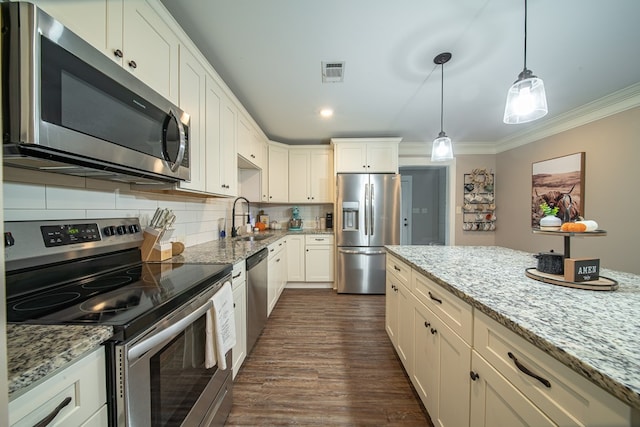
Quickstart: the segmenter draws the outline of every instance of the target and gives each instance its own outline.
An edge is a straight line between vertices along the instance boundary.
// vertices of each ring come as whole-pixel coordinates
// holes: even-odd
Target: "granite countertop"
[[[8,389],[9,398],[12,399],[27,391],[30,385],[35,385],[42,379],[66,366],[84,354],[98,347],[103,342],[112,336],[114,330],[109,326],[85,326],[27,325],[7,324],[6,329],[7,341]]]
[[[601,268],[601,275],[615,280],[620,284],[616,291],[595,291],[563,287],[538,281],[525,277],[525,269],[537,266],[533,254],[499,247],[423,246],[386,246],[387,250],[454,294],[524,338],[564,364],[635,408],[640,407],[640,276]]]
[[[162,262],[169,263],[229,263],[234,264],[244,260],[255,253],[287,235],[301,235],[324,234],[333,235],[333,229],[305,229],[298,231],[292,231],[286,230],[265,230],[267,231],[251,234],[254,236],[260,236],[265,235],[270,236],[263,240],[245,241],[234,238],[228,238],[216,240],[185,248],[184,253]]]
[[[94,349],[113,335],[111,326],[41,325],[29,325],[7,324],[7,333],[8,392],[11,400],[49,376],[84,354]],[[302,234],[333,234],[333,229],[304,229],[299,231],[279,230],[268,230],[254,235],[269,235],[266,239],[255,241],[243,241],[231,238],[227,238],[189,247],[180,255],[169,259],[164,263],[236,263],[242,261],[254,253],[287,235]]]

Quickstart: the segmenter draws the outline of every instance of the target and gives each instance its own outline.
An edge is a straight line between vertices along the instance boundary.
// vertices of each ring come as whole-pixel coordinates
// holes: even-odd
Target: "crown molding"
[[[495,153],[499,153],[560,133],[589,123],[624,111],[635,107],[640,106],[640,82],[628,87],[555,117],[540,124],[540,126],[522,133],[516,134],[495,143]]]

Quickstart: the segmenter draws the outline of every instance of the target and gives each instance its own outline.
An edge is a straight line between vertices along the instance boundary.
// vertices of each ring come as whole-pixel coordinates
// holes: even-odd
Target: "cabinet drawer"
[[[631,424],[631,408],[627,405],[533,345],[487,316],[483,313],[476,311],[474,329],[474,349],[512,384],[557,424],[565,426],[583,425],[627,426]],[[528,370],[530,375],[523,371]]]
[[[386,255],[386,266],[387,274],[392,274],[404,285],[411,290],[410,281],[412,268],[392,255],[388,253]]]
[[[309,235],[305,236],[305,244],[308,245],[333,245],[333,237],[334,236],[326,234],[328,235]]]
[[[11,426],[32,426],[39,422],[53,412],[62,403],[68,401],[62,408],[51,424],[53,426],[78,426],[86,421],[106,403],[105,349],[100,347],[94,351],[61,371],[29,391],[13,400],[9,404],[9,421]]]
[[[279,254],[285,246],[285,241],[287,241],[283,238],[269,245],[268,246],[268,253],[269,251],[268,258],[270,259]]]
[[[232,286],[234,290],[238,288],[242,283],[246,281],[246,261],[242,261],[237,263],[233,266],[232,275]]]
[[[412,289],[415,296],[419,300],[429,308],[457,334],[468,343],[472,343],[473,333],[473,311],[471,306],[415,270],[412,273]]]

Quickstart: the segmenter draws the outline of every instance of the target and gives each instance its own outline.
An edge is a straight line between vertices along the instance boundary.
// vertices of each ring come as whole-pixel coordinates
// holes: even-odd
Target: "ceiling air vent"
[[[330,83],[343,82],[344,78],[344,70],[345,62],[322,62],[322,79],[323,83]]]

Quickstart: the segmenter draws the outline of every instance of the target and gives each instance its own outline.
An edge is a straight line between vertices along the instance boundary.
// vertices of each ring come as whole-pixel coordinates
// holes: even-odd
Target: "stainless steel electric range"
[[[109,424],[113,426],[153,425],[161,426],[222,424],[230,409],[232,384],[230,369],[204,368],[206,312],[211,308],[211,298],[231,277],[232,266],[228,264],[178,264],[141,262],[140,246],[144,238],[138,218],[97,219],[5,222],[5,247],[7,318],[8,323],[106,325],[113,327],[114,336],[104,344],[107,357]],[[227,366],[231,366],[231,352],[227,352]]]

